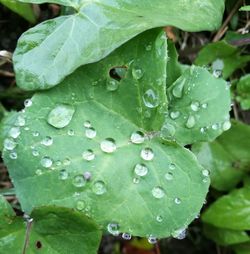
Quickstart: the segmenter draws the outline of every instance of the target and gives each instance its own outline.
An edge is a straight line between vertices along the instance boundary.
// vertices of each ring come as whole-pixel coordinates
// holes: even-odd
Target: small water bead
[[[29,131],[31,129],[28,127],[24,127],[25,132],[26,131]]]
[[[135,174],[138,176],[143,176],[147,175],[148,171],[148,168],[143,164],[136,164],[135,168],[134,169]]]
[[[48,116],[47,121],[49,124],[56,128],[63,128],[67,126],[70,123],[75,112],[75,108],[73,106],[65,104],[61,104],[56,106],[55,107],[55,108],[51,110]]]
[[[201,129],[200,127],[200,131],[203,135],[206,131],[206,127],[202,127]]]
[[[143,133],[139,131],[135,131],[137,132],[133,132],[130,139],[132,143],[136,144],[140,144],[144,142],[145,141],[145,137]]]
[[[172,237],[179,240],[183,240],[186,236],[186,229],[184,228],[180,229],[179,229],[175,231],[172,233]]]
[[[195,112],[199,110],[200,104],[199,102],[195,101],[193,102],[192,102],[190,106],[193,112],[194,110]]]
[[[168,138],[173,139],[174,136],[176,132],[176,130],[175,126],[169,123],[164,123],[164,124],[161,129],[161,136],[164,138]]]
[[[219,126],[220,125],[216,123],[212,125],[212,129],[214,130],[218,130]]]
[[[167,172],[165,175],[165,179],[169,181],[173,180],[173,173],[171,172]]]
[[[144,93],[143,97],[143,101],[145,106],[149,108],[154,108],[158,107],[160,102],[159,100],[159,96],[155,93],[153,89],[149,89]]]
[[[106,87],[108,91],[116,91],[118,89],[119,85],[119,81],[115,80],[108,80],[106,84]]]
[[[71,160],[69,158],[65,158],[63,161],[63,165],[67,166],[71,164]]]
[[[87,161],[91,161],[94,160],[95,156],[95,155],[93,151],[94,150],[89,149],[85,151],[82,153],[82,155],[83,159]]]
[[[107,226],[107,228],[108,232],[114,236],[118,236],[120,232],[119,231],[120,226],[119,225],[118,223],[109,223]]]
[[[15,152],[11,152],[9,155],[10,159],[14,159],[13,160],[17,159],[17,153]]]
[[[53,138],[49,136],[46,136],[41,142],[41,144],[47,146],[51,146],[53,143]]]
[[[5,149],[10,151],[14,149],[17,145],[17,143],[11,138],[6,138],[4,141],[4,147]]]
[[[145,46],[146,51],[151,51],[152,50],[152,46],[153,45],[149,44]]]
[[[82,211],[85,207],[85,202],[81,200],[79,200],[78,202],[77,200],[76,206],[77,210]]]
[[[105,183],[102,181],[97,181],[93,184],[92,188],[93,192],[97,195],[102,195],[107,191],[106,188]]]
[[[206,109],[208,106],[208,104],[206,103],[204,103],[200,106],[204,109]]]
[[[126,240],[131,240],[132,236],[130,233],[123,233],[122,236],[123,239]]]
[[[19,115],[16,120],[15,125],[17,126],[21,126],[19,127],[25,126],[26,121],[25,120],[24,116],[23,115]]]
[[[27,99],[24,101],[24,105],[26,108],[32,106],[32,100],[31,99]]]
[[[85,186],[86,182],[85,177],[84,179],[83,175],[78,175],[74,177],[73,180],[73,185],[77,187],[81,187]]]
[[[59,160],[58,159],[55,163],[56,166],[61,166],[62,164],[63,163]]]
[[[66,170],[67,169],[63,169],[61,170],[60,170],[59,174],[59,178],[60,180],[64,180],[68,179],[69,174],[68,173]]]
[[[213,76],[216,78],[218,78],[222,76],[222,71],[220,70],[213,70]]]
[[[152,149],[150,148],[145,148],[141,150],[141,158],[147,161],[149,161],[153,160],[154,156],[154,153]]]
[[[40,162],[43,167],[48,168],[52,166],[53,162],[51,158],[47,156],[46,156],[42,158]]]
[[[41,134],[37,131],[35,131],[31,134],[35,137],[37,137]]]
[[[19,136],[21,132],[19,127],[12,127],[9,132],[9,136],[15,139]]]
[[[140,182],[140,178],[136,177],[134,179],[133,177],[133,182],[134,184],[138,184]]]
[[[91,139],[95,138],[97,133],[95,129],[92,127],[88,128],[86,128],[85,132],[85,136],[90,139]]]
[[[156,244],[157,242],[157,238],[154,236],[150,235],[148,238],[148,242],[151,244]]]
[[[180,203],[181,205],[181,201],[180,198],[175,198],[174,200],[175,204],[179,205]]]
[[[134,79],[138,80],[142,78],[144,74],[145,73],[141,70],[143,69],[137,68],[133,68],[132,71],[132,75]]]
[[[152,190],[152,194],[155,198],[160,199],[164,197],[165,196],[165,192],[163,188],[158,186],[156,188],[155,186]]]
[[[35,175],[42,175],[42,170],[41,169],[37,169],[35,173],[37,174]]]
[[[222,129],[225,131],[229,130],[231,127],[231,123],[228,119],[228,121],[225,121],[222,125]]]
[[[170,163],[169,168],[169,169],[174,170],[176,167],[177,166],[173,163]]]
[[[160,215],[159,214],[156,218],[157,222],[161,223],[163,221],[163,217]]]
[[[84,124],[85,129],[86,128],[90,128],[91,126],[91,125],[90,121],[85,121]]]
[[[196,123],[195,117],[191,115],[190,115],[187,120],[186,125],[186,127],[190,129],[194,127]]]
[[[32,151],[32,155],[35,157],[39,156],[39,154],[40,154],[38,150],[34,149]]]
[[[181,79],[183,78],[179,79],[175,82],[175,85],[172,91],[173,96],[177,98],[181,98],[183,93],[184,86],[186,81],[186,79]]]
[[[180,114],[180,112],[178,111],[174,111],[170,113],[170,118],[174,120],[178,118],[179,118]]]
[[[87,172],[89,171],[83,173],[83,177],[84,177],[86,181],[90,181],[92,177],[92,176],[91,172]]]
[[[103,140],[100,145],[102,151],[108,153],[113,153],[117,148],[116,144],[114,139],[110,138],[106,138],[108,139]]]
[[[210,174],[209,170],[205,169],[203,171],[202,169],[202,174],[203,176],[208,177]]]
[[[71,130],[68,130],[67,134],[70,136],[74,136],[75,134],[74,130],[73,129],[69,129]]]

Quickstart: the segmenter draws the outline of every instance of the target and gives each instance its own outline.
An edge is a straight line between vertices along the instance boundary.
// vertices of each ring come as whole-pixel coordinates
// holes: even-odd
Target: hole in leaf
[[[37,249],[41,249],[42,247],[42,243],[39,241],[36,242],[36,247]]]
[[[110,77],[118,81],[119,81],[125,77],[127,72],[127,67],[125,66],[116,66],[118,67],[114,67],[110,69],[109,74]]]

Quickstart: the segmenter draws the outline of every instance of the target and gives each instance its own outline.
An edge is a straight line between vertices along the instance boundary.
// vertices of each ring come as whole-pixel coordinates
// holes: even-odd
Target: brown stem
[[[23,249],[22,254],[25,254],[26,252],[27,247],[29,242],[30,234],[32,225],[33,219],[28,219],[27,221],[27,225],[25,237],[25,240]]]
[[[157,254],[161,254],[160,249],[158,241],[155,245],[155,253]]]

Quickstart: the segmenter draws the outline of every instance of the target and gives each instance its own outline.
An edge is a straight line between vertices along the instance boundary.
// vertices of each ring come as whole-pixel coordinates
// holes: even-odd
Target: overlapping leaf
[[[108,0],[100,1],[96,0],[86,1],[55,0],[50,2],[58,3],[73,7],[77,10],[76,14],[65,16],[46,21],[24,33],[19,41],[14,55],[15,69],[18,86],[28,90],[37,89],[46,89],[55,86],[78,67],[84,64],[95,62],[106,56],[115,49],[133,37],[142,32],[154,27],[160,27],[166,25],[171,25],[189,31],[214,30],[220,25],[221,20],[224,9],[224,0],[209,0],[205,1],[201,0],[191,1],[178,0],[174,1],[170,0],[165,1],[161,0],[152,1],[144,0],[138,0],[134,1],[126,0]],[[39,0],[35,1],[27,0],[25,2],[41,3],[46,1]]]
[[[247,110],[250,109],[250,74],[243,76],[239,81],[237,85],[237,94],[236,98],[239,103],[240,101],[240,104],[243,110]]]

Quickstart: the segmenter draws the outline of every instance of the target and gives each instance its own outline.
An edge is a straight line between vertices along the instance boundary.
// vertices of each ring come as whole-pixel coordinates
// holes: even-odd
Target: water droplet
[[[148,238],[148,242],[151,244],[156,244],[157,242],[157,238],[154,236],[150,235]]]
[[[190,115],[187,120],[186,125],[187,129],[188,127],[189,129],[194,127],[196,123],[195,117],[191,115]]]
[[[71,160],[69,158],[65,158],[63,161],[63,165],[67,166],[71,164]]]
[[[208,105],[207,103],[204,103],[200,106],[204,109],[206,109]]]
[[[52,166],[53,162],[51,158],[47,156],[46,156],[42,158],[40,162],[43,167],[48,168]]]
[[[42,170],[41,169],[37,169],[35,173],[37,174],[35,175],[42,175]]]
[[[60,170],[59,177],[59,179],[64,180],[68,179],[68,173],[65,169],[61,169],[63,170]]]
[[[172,237],[179,240],[183,240],[186,236],[186,229],[184,228],[180,229],[179,229],[175,231],[172,233]]]
[[[35,137],[37,137],[41,134],[37,131],[35,131],[31,134]]]
[[[153,45],[149,44],[145,46],[146,51],[151,51],[152,47],[152,46]]]
[[[162,222],[163,221],[163,217],[160,215],[159,214],[156,218],[156,219],[158,222]]]
[[[224,61],[221,59],[216,59],[212,64],[212,68],[213,70],[217,70],[222,71],[224,67]]]
[[[4,141],[4,147],[6,150],[10,150],[10,151],[14,149],[17,145],[17,143],[11,138],[6,138]]]
[[[74,136],[75,134],[74,130],[73,129],[69,129],[71,130],[68,130],[67,134],[70,136]]]
[[[28,127],[24,127],[25,132],[26,131],[30,130],[30,128]]]
[[[213,76],[216,78],[218,78],[222,76],[222,71],[220,70],[213,70]]]
[[[173,180],[173,173],[171,172],[167,172],[165,175],[165,179],[169,181]]]
[[[231,122],[229,121],[225,121],[222,126],[222,129],[225,131],[229,130],[231,127]]]
[[[206,127],[202,127],[201,129],[200,127],[200,131],[202,134],[206,132]]]
[[[95,156],[94,152],[90,149],[87,150],[82,153],[83,160],[84,159],[88,161],[90,161],[94,160]]]
[[[217,123],[216,123],[212,125],[212,129],[214,130],[217,130],[219,128],[219,124]]]
[[[180,116],[180,112],[178,111],[174,111],[170,113],[170,118],[174,120],[178,118]]]
[[[53,138],[52,138],[48,136],[46,136],[41,142],[41,144],[47,146],[51,146],[53,143]]]
[[[169,123],[164,123],[164,124],[161,129],[161,134],[162,138],[168,138],[173,139],[174,136],[176,132],[176,130],[175,126]]]
[[[173,96],[177,98],[181,98],[182,96],[183,90],[186,80],[187,79],[178,79],[175,83],[174,87],[172,91]]]
[[[133,132],[130,139],[132,143],[136,144],[140,144],[144,142],[145,138],[143,133],[139,131],[135,131],[137,132]]]
[[[14,159],[13,160],[17,159],[17,153],[15,152],[11,152],[9,155],[10,159]]]
[[[150,148],[145,148],[141,150],[141,158],[147,161],[149,161],[153,160],[154,156],[154,153],[152,149]]]
[[[90,181],[92,176],[91,172],[87,172],[89,171],[85,172],[84,171],[83,175],[86,181]]]
[[[144,94],[143,97],[143,101],[146,107],[151,108],[155,108],[159,106],[159,97],[152,89],[148,89]]]
[[[119,229],[120,227],[118,223],[111,222],[113,223],[109,223],[107,226],[107,229],[109,233],[115,236],[118,236],[120,232],[119,233]]]
[[[195,112],[199,110],[200,104],[199,102],[195,101],[193,102],[192,102],[190,106],[193,112],[194,110]]]
[[[95,138],[97,133],[95,129],[92,127],[88,128],[86,128],[85,133],[86,137],[90,139],[91,139]]]
[[[148,168],[143,164],[136,164],[135,168],[134,169],[135,174],[139,176],[143,176],[147,175],[148,171]]]
[[[77,200],[76,206],[77,210],[82,211],[85,207],[85,202],[81,200],[79,200],[78,202]]]
[[[19,127],[25,126],[26,121],[25,120],[24,116],[23,115],[19,115],[16,120],[15,125],[17,126],[21,126]]]
[[[130,233],[123,233],[122,236],[123,239],[126,240],[131,240],[132,236]]]
[[[15,139],[19,136],[21,132],[19,127],[12,127],[9,132],[9,136]]]
[[[203,176],[208,177],[210,174],[209,170],[205,169],[203,171],[202,169],[202,174]]]
[[[55,108],[51,110],[48,116],[47,120],[49,124],[56,128],[63,128],[67,126],[70,123],[75,112],[75,108],[73,106],[64,104],[60,104],[60,105],[55,106]]]
[[[155,186],[152,190],[152,194],[155,198],[160,199],[164,197],[165,196],[165,192],[163,188],[158,186],[156,188]]]
[[[91,125],[90,121],[85,121],[84,124],[85,129],[86,128],[90,128],[91,126]]]
[[[180,203],[181,205],[181,201],[180,198],[175,198],[174,200],[175,204],[179,205]]]
[[[100,146],[102,151],[108,153],[113,153],[117,148],[116,144],[114,140],[115,139],[109,138],[105,139],[105,140],[101,142]]]
[[[106,87],[108,91],[116,91],[117,90],[119,86],[119,82],[116,80],[108,80],[106,84]]]
[[[84,179],[83,175],[78,175],[74,177],[73,180],[73,185],[77,187],[81,187],[85,186],[86,182],[85,177]]]
[[[140,178],[136,177],[134,179],[133,177],[133,182],[134,184],[138,184],[140,182]]]
[[[173,163],[170,163],[169,168],[169,169],[174,170],[176,167],[177,166]]]
[[[32,100],[31,99],[27,99],[24,101],[24,105],[26,108],[32,106]]]
[[[39,151],[35,149],[32,150],[32,155],[36,157],[39,156]]]
[[[97,181],[93,184],[92,188],[93,192],[97,195],[102,195],[107,191],[105,185],[106,184],[102,181]]]
[[[138,80],[142,78],[144,74],[142,70],[143,69],[138,68],[134,68],[133,70],[132,68],[132,75],[134,79]]]

